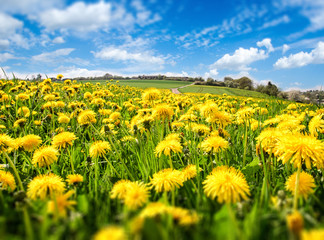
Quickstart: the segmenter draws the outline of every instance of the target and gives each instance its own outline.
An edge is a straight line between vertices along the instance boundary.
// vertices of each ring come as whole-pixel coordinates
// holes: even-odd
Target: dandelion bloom
[[[168,211],[168,206],[160,202],[151,202],[141,211],[140,216],[140,217],[144,218],[149,217],[147,218],[151,218],[167,213]]]
[[[20,118],[22,119],[17,119],[19,120],[15,121],[13,126],[15,127],[13,128],[23,127],[27,121],[25,118]]]
[[[48,212],[51,213],[55,213],[57,210],[60,217],[66,217],[67,215],[67,211],[68,209],[72,209],[73,206],[77,204],[77,202],[73,200],[69,200],[69,199],[75,192],[72,190],[71,190],[66,193],[55,196],[55,200],[52,200],[48,202]]]
[[[258,137],[256,137],[257,142],[256,145],[256,152],[259,153],[260,153],[260,145],[262,146],[263,150],[267,152],[268,154],[272,153],[274,148],[275,148],[277,143],[280,139],[280,138],[283,134],[282,131],[277,130],[279,129],[271,128],[267,128],[262,131]]]
[[[276,155],[279,155],[278,160],[282,160],[283,163],[290,162],[294,164],[294,166],[299,168],[305,162],[307,168],[310,169],[311,167],[311,163],[315,164],[318,169],[324,166],[324,142],[315,138],[315,137],[302,134],[298,133],[296,134],[287,134],[281,137],[279,142],[276,145]]]
[[[80,125],[87,125],[92,123],[96,123],[96,113],[94,111],[90,110],[85,110],[81,112],[78,117],[77,120]]]
[[[315,182],[313,176],[305,172],[301,172],[299,178],[299,183],[298,194],[299,196],[303,196],[305,198],[314,191],[315,186],[316,188]],[[286,189],[294,194],[295,194],[296,179],[297,173],[296,171],[295,173],[291,175],[288,179],[286,183]]]
[[[19,146],[23,147],[25,151],[29,151],[30,152],[32,151],[39,146],[42,142],[42,140],[40,136],[32,134],[24,136],[20,139]]]
[[[178,188],[183,185],[184,179],[181,171],[168,168],[169,169],[164,169],[154,174],[150,181],[152,186],[154,186],[156,192],[165,192],[172,191],[176,188]]]
[[[64,114],[60,114],[58,118],[58,122],[61,123],[62,123],[66,124],[70,122],[70,118]]]
[[[199,221],[199,218],[196,212],[183,208],[170,206],[167,211],[172,217],[175,221],[179,223],[179,225],[183,226],[187,226],[195,224]]]
[[[3,189],[9,190],[13,191],[16,187],[16,185],[14,177],[11,173],[6,171],[0,170],[0,192]]]
[[[204,187],[204,191],[207,196],[208,197],[214,200],[217,196],[218,203],[236,203],[242,199],[246,200],[250,194],[249,187],[245,178],[241,171],[234,169],[236,168],[225,166],[220,166],[212,170],[211,174],[207,176],[206,180],[203,183]]]
[[[125,231],[122,227],[111,225],[113,226],[109,226],[100,230],[94,235],[93,240],[108,240],[106,239],[113,240],[124,240],[128,239],[127,235]]]
[[[7,149],[14,146],[14,141],[11,137],[6,134],[0,134],[0,152],[5,151],[9,150]]]
[[[144,205],[148,200],[150,193],[149,194],[149,189],[146,185],[146,184],[136,182],[131,183],[133,184],[129,184],[125,195],[124,202],[127,207],[133,210],[135,210]]]
[[[159,90],[154,88],[148,88],[150,89],[146,89],[142,95],[142,99],[145,101],[151,101],[159,99],[161,96],[159,95],[161,95]]]
[[[182,170],[183,178],[184,176],[184,181],[190,180],[191,179],[197,176],[197,166],[192,164],[189,165],[185,168]],[[198,169],[200,171],[202,170],[199,166]]]
[[[163,120],[169,119],[169,121],[174,114],[172,107],[171,107],[167,104],[158,104],[160,105],[156,105],[153,109],[152,116],[154,119]]]
[[[28,107],[24,106],[18,109],[18,114],[24,116],[25,117],[29,117],[30,115],[30,111]]]
[[[320,240],[324,239],[324,229],[313,229],[309,231],[302,231],[302,238],[300,239],[305,240]]]
[[[324,120],[322,119],[323,115],[315,115],[310,121],[308,125],[309,131],[310,132],[312,136],[316,137],[318,136],[318,132],[323,133],[324,133]]]
[[[122,179],[118,181],[114,184],[110,194],[111,194],[110,198],[114,199],[118,198],[119,199],[124,199],[125,197],[128,186],[131,184],[131,181]]]
[[[203,141],[200,146],[201,147],[203,151],[208,152],[212,152],[216,153],[227,148],[228,148],[228,141],[219,136],[210,136]]]
[[[106,141],[99,141],[92,143],[92,144],[89,151],[90,155],[90,157],[94,158],[95,157],[101,157],[111,150],[111,148],[110,144]]]
[[[43,200],[47,198],[48,197],[52,197],[63,194],[65,190],[65,185],[63,179],[59,176],[52,173],[44,175],[40,175],[36,177],[28,184],[27,197],[28,197],[34,200],[38,198],[42,199]]]
[[[59,148],[66,148],[68,145],[72,146],[74,140],[77,139],[77,138],[74,133],[70,132],[62,132],[57,135],[53,137],[53,139],[52,143],[54,147]]]
[[[32,161],[33,165],[40,167],[47,166],[57,161],[58,159],[57,154],[58,156],[58,150],[56,149],[52,146],[43,146],[35,151],[33,155]]]
[[[83,182],[83,180],[84,180],[82,175],[78,174],[71,174],[66,177],[66,182],[71,185],[77,184]]]
[[[182,152],[182,147],[179,140],[174,139],[165,139],[167,140],[163,140],[156,146],[155,151],[156,156],[160,156],[159,157],[163,154],[162,153],[167,156],[170,156],[171,154],[171,152],[178,153]]]
[[[296,211],[292,213],[288,215],[287,215],[286,219],[288,228],[293,233],[298,235],[302,230],[304,226],[304,221],[302,215],[297,211]]]

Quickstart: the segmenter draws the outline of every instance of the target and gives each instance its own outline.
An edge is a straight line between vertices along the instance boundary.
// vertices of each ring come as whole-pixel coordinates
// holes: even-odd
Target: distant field
[[[140,80],[137,79],[133,80],[115,80],[112,82],[111,83],[120,85],[121,86],[128,86],[142,88],[148,88],[153,87],[161,89],[166,89],[175,88],[191,84],[191,82],[182,81],[166,80]],[[94,82],[106,83],[106,80],[98,80]],[[116,83],[116,81],[119,81],[119,83]]]
[[[224,94],[235,96],[254,97],[264,98],[268,98],[268,96],[264,94],[258,92],[240,89],[223,87],[210,86],[198,85],[194,85],[183,88],[180,88],[179,91],[183,93],[205,93],[216,94],[220,95],[226,93]]]

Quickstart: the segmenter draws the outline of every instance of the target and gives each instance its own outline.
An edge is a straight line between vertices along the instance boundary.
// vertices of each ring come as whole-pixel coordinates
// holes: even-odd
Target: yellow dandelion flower
[[[74,140],[77,139],[77,138],[74,133],[70,132],[62,132],[57,135],[53,137],[52,145],[57,148],[65,148],[69,145],[72,146]]]
[[[48,197],[52,197],[60,195],[65,191],[65,185],[62,178],[52,173],[44,175],[40,175],[36,177],[28,184],[27,197],[34,200],[38,198],[42,199],[43,200],[47,198]]]
[[[106,239],[113,240],[124,240],[128,239],[125,230],[121,227],[112,225],[100,230],[94,235],[93,240],[108,240]]]
[[[60,114],[58,118],[58,122],[61,123],[68,124],[70,122],[70,118],[66,115],[64,114]]]
[[[203,141],[200,146],[203,151],[208,152],[212,152],[216,153],[222,150],[224,150],[229,147],[228,141],[219,136],[210,136]]]
[[[256,149],[257,153],[260,153],[260,143],[262,147],[264,151],[265,151],[269,154],[273,152],[276,145],[283,133],[277,129],[273,128],[268,128],[264,130],[263,130],[258,137],[256,137],[257,142],[256,145]]]
[[[34,123],[36,126],[39,126],[43,123],[41,121],[37,120],[35,120]]]
[[[96,121],[96,115],[94,111],[90,110],[85,110],[81,112],[78,117],[77,120],[80,125],[87,125],[92,123],[96,123],[97,119]]]
[[[244,200],[248,199],[248,195],[250,195],[249,187],[245,178],[241,171],[234,169],[236,168],[225,166],[221,166],[214,169],[211,174],[207,176],[206,180],[203,183],[204,187],[204,191],[207,196],[208,197],[214,200],[217,196],[217,201],[220,203],[234,203],[238,202],[242,199]]]
[[[167,104],[158,104],[160,105],[156,105],[153,109],[152,116],[154,119],[161,120],[166,120],[166,119],[170,120],[174,114],[172,107],[171,107]]]
[[[323,115],[315,115],[310,121],[308,126],[310,134],[315,137],[319,136],[318,135],[318,132],[323,133],[324,133],[324,120],[322,119]]]
[[[197,166],[192,164],[189,165],[185,168],[182,170],[183,177],[185,182],[186,181],[196,177],[197,175]],[[199,171],[203,171],[202,170],[199,166],[198,169]]]
[[[194,132],[201,136],[202,135],[207,134],[212,130],[209,127],[203,124],[192,123],[189,125],[187,125],[187,129],[191,129]]]
[[[152,186],[154,187],[156,192],[165,192],[172,191],[176,188],[183,186],[184,179],[181,171],[168,168],[169,169],[164,169],[154,174],[150,181]]]
[[[160,91],[157,89],[153,88],[149,88],[144,91],[142,95],[142,99],[145,101],[151,101],[155,100],[160,99],[161,95]]]
[[[11,137],[6,134],[0,134],[0,152],[5,151],[7,151],[9,147],[14,147],[14,141]]]
[[[302,231],[302,238],[300,239],[305,240],[320,240],[324,239],[324,229],[313,229],[309,231]]]
[[[23,118],[20,118],[22,119],[17,119],[19,120],[15,121],[13,126],[15,127],[13,128],[24,127],[25,123],[26,125],[27,119]]]
[[[162,153],[167,156],[171,156],[171,152],[177,153],[181,153],[182,152],[182,148],[181,144],[178,140],[174,139],[169,139],[171,140],[163,140],[156,146],[155,151],[155,155],[159,157],[161,157]]]
[[[0,190],[4,189],[10,191],[11,191],[15,190],[16,186],[15,180],[13,175],[9,172],[8,172],[1,170],[0,171]]]
[[[124,199],[129,185],[131,184],[131,181],[122,179],[124,180],[120,180],[115,183],[111,191],[110,196],[112,199],[116,199],[116,198],[120,199]]]
[[[57,154],[58,156],[58,150],[51,146],[43,146],[35,151],[33,155],[32,162],[32,164],[39,167],[48,166],[53,163],[57,161],[58,159]]]
[[[75,192],[72,190],[71,190],[67,192],[67,193],[54,196],[55,200],[53,200],[49,201],[47,207],[48,207],[48,211],[49,213],[53,213],[55,214],[57,210],[59,215],[59,216],[64,218],[65,217],[67,216],[67,210],[72,209],[73,209],[73,206],[77,204],[77,202],[73,200],[69,200],[69,199]]]
[[[41,137],[37,135],[31,134],[32,135],[27,135],[21,138],[19,144],[19,146],[23,147],[25,151],[29,151],[30,152],[37,148],[42,142],[42,141]]]
[[[299,183],[298,196],[302,196],[305,198],[314,191],[315,186],[316,188],[315,182],[313,176],[305,172],[301,172],[300,175],[299,179]],[[295,194],[297,172],[296,172],[290,176],[286,182],[286,189],[294,194]]]
[[[28,117],[30,116],[30,112],[29,108],[28,108],[24,106],[18,109],[18,115],[22,115],[22,116],[27,118]]]
[[[73,185],[83,182],[83,180],[84,180],[82,175],[78,174],[71,174],[66,177],[66,181],[69,185]]]
[[[111,147],[109,143],[106,141],[99,141],[92,143],[92,144],[89,151],[90,155],[90,157],[94,158],[95,157],[101,157],[107,153],[107,152],[111,151]]]
[[[124,198],[124,202],[127,207],[133,210],[135,210],[144,205],[148,200],[150,193],[149,194],[149,189],[146,185],[146,184],[136,182],[132,184],[129,184]]]
[[[311,163],[315,164],[319,168],[324,167],[324,142],[315,138],[316,137],[304,135],[299,133],[295,134],[287,134],[282,136],[279,141],[276,145],[275,152],[278,157],[278,160],[282,160],[283,163],[289,162],[293,163],[295,167],[301,167],[302,163],[305,163],[307,168],[310,169],[311,167]]]
[[[304,226],[304,221],[302,215],[297,211],[296,211],[292,213],[288,215],[287,215],[286,219],[288,228],[290,231],[297,235],[301,232]]]
[[[168,206],[160,202],[151,202],[141,211],[140,216],[140,217],[145,218],[153,218],[160,215],[164,214],[168,212]]]

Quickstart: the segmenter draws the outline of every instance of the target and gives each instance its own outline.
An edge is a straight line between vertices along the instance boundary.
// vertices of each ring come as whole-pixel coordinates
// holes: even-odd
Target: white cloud
[[[70,53],[76,49],[73,48],[62,48],[64,49],[59,49],[51,52],[47,52],[37,55],[34,56],[33,55],[32,60],[36,61],[45,62],[51,62],[55,60],[59,57],[66,56],[70,54]]]
[[[141,26],[149,25],[162,19],[159,14],[155,14],[145,8],[141,1],[137,0],[130,5],[136,10],[133,13],[128,11],[122,3],[114,3],[102,1],[92,3],[76,2],[64,8],[51,8],[39,13],[39,18],[35,20],[40,22],[41,26],[45,27],[47,30],[52,31],[58,30],[65,33],[68,32],[79,33],[84,34],[90,32],[102,30],[103,31],[108,31],[111,29],[132,29],[137,24]]]
[[[8,49],[10,44],[9,40],[7,39],[0,39],[0,51],[3,50]]]
[[[290,48],[290,46],[286,44],[285,43],[282,47],[282,52],[283,54],[287,52]]]
[[[266,22],[259,28],[260,30],[265,29],[267,28],[276,26],[283,23],[288,23],[290,22],[290,18],[286,15],[283,16],[279,18],[275,19],[274,19],[268,22]]]
[[[1,10],[7,12],[13,13],[26,14],[30,15],[31,18],[41,11],[55,7],[62,7],[64,2],[64,0],[0,0],[0,2]]]
[[[301,32],[294,35],[292,35],[296,37],[301,36],[308,32],[314,32],[319,30],[324,29],[324,1],[322,0],[282,0],[280,5],[278,5],[279,8],[286,7],[300,7],[301,9],[300,11],[301,15],[305,16],[310,21],[310,25],[305,29]]]
[[[263,46],[270,52],[274,51],[274,49],[271,43],[271,39],[270,38],[266,38],[261,41],[258,41],[257,44],[258,47],[263,47]]]
[[[249,70],[251,69],[248,65],[256,61],[262,60],[267,58],[269,56],[268,55],[264,50],[252,47],[249,49],[240,48],[236,50],[235,51],[233,55],[226,54],[221,58],[211,65],[212,68],[222,69],[235,70],[243,71],[244,70]]]
[[[64,43],[65,41],[63,37],[60,36],[55,38],[52,40],[53,43],[58,44]]]
[[[8,53],[0,53],[0,62],[6,62],[7,60],[14,59],[19,59],[13,55],[14,54]]]
[[[311,64],[323,64],[324,62],[324,42],[319,42],[316,48],[315,48],[310,52],[302,52],[304,51],[294,54],[290,54],[289,57],[283,57],[277,60],[277,61],[274,65],[274,67],[278,69],[302,67]]]
[[[0,12],[0,37],[3,38],[7,38],[13,34],[15,34],[17,30],[19,30],[23,28],[23,22],[10,16],[10,15],[3,13]]]
[[[136,62],[143,63],[159,64],[161,65],[165,64],[165,60],[164,57],[160,56],[156,56],[152,55],[149,51],[141,52],[130,52],[126,49],[117,48],[115,47],[108,47],[104,48],[98,52],[93,52],[94,56],[97,58],[108,60],[121,61],[125,62],[126,61]]]

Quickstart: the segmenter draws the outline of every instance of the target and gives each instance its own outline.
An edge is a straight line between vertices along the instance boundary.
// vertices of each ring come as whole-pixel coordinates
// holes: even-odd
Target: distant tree
[[[239,78],[234,81],[238,83],[238,87],[241,89],[252,90],[253,88],[253,84],[252,80],[247,77],[243,77]]]
[[[207,79],[207,85],[213,85],[214,81],[214,79],[210,77]]]

